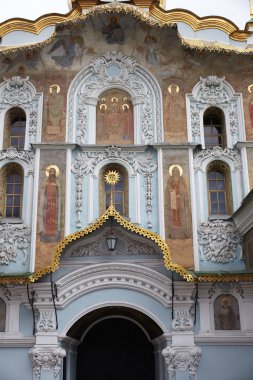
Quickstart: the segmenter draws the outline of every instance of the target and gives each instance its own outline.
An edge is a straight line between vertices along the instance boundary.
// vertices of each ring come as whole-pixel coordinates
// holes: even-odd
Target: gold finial
[[[104,177],[107,184],[111,185],[110,203],[110,207],[113,206],[113,188],[115,184],[117,184],[120,178],[120,176],[118,172],[114,170],[109,170],[105,175]]]

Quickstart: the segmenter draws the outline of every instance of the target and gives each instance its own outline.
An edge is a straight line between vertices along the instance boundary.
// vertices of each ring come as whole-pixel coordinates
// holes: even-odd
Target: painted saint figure
[[[41,241],[51,242],[60,240],[59,221],[59,216],[60,210],[59,203],[60,199],[59,194],[59,189],[57,181],[57,176],[59,173],[59,168],[51,164],[47,169],[48,174],[48,178],[45,184],[44,193],[43,218],[43,230],[41,236]],[[58,169],[58,174],[56,169],[56,168]]]
[[[61,123],[63,108],[63,98],[61,94],[60,93],[60,86],[56,84],[55,85],[51,85],[49,89],[49,94],[47,104],[47,132],[50,134],[56,134],[60,133],[61,127]]]
[[[234,297],[230,295],[225,295],[227,296],[220,296],[215,300],[214,307],[215,330],[239,330],[240,328],[239,310],[238,303],[235,297]]]
[[[167,186],[166,196],[168,197],[169,229],[169,238],[174,239],[184,239],[189,237],[189,235],[188,208],[189,208],[187,191],[186,186],[182,177],[183,171],[182,167],[179,165],[172,165],[169,170],[170,177]]]
[[[116,16],[112,16],[108,25],[103,27],[102,29],[102,33],[106,35],[106,41],[111,44],[116,43],[123,43],[124,41],[124,31],[120,24],[119,25],[118,19]]]

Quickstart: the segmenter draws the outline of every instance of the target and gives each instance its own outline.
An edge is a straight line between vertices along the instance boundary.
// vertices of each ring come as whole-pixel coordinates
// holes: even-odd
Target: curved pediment
[[[106,236],[113,228],[113,233],[118,238],[117,249],[113,252],[113,256],[117,258],[136,258],[136,256],[151,257],[149,258],[159,257],[163,258],[164,266],[168,269],[176,272],[188,281],[193,281],[192,275],[184,268],[180,265],[171,262],[170,254],[168,245],[160,236],[153,232],[137,226],[124,219],[115,209],[113,205],[112,204],[100,218],[86,228],[66,236],[58,245],[54,253],[52,261],[52,265],[41,268],[29,278],[33,282],[48,273],[53,272],[59,268],[61,261],[81,259],[100,257],[108,259],[112,258],[112,253],[109,252],[106,246]]]

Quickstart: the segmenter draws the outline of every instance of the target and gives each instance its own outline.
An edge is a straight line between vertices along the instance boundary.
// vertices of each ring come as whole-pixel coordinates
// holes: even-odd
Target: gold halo
[[[182,176],[183,172],[183,168],[179,165],[177,164],[173,164],[175,165],[171,165],[169,169],[169,173],[171,177],[172,176],[172,172],[174,168],[177,168],[179,171],[180,176]]]
[[[105,182],[112,185],[117,184],[120,178],[120,176],[118,172],[116,171],[110,170],[105,174],[104,179],[105,177]]]
[[[253,84],[250,84],[248,87],[248,92],[251,93],[252,93],[252,90]]]
[[[51,168],[55,169],[56,173],[56,177],[58,177],[60,173],[59,167],[55,165],[49,165],[46,169],[46,176],[49,177],[49,173],[50,169],[53,169]]]
[[[57,84],[52,84],[51,86],[50,84],[49,91],[51,95],[53,92],[53,88],[56,88],[56,92],[57,94],[60,93],[61,90],[59,85]]]
[[[173,83],[170,85],[169,84],[168,91],[170,94],[171,94],[173,90],[173,86],[175,88],[175,92],[178,93],[179,93],[180,89],[179,86]]]
[[[225,303],[229,306],[231,305],[230,299],[227,297],[225,297],[221,299],[220,302],[220,303],[223,307]]]

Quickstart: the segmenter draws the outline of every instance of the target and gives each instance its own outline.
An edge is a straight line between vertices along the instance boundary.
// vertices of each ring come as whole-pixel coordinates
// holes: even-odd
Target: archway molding
[[[107,52],[101,57],[93,59],[89,66],[80,71],[71,83],[68,93],[67,129],[67,140],[81,145],[86,144],[96,144],[96,138],[96,107],[99,95],[105,91],[114,88],[122,89],[130,94],[134,110],[134,144],[150,144],[163,141],[162,112],[162,96],[160,87],[154,76],[132,58],[120,52]]]

